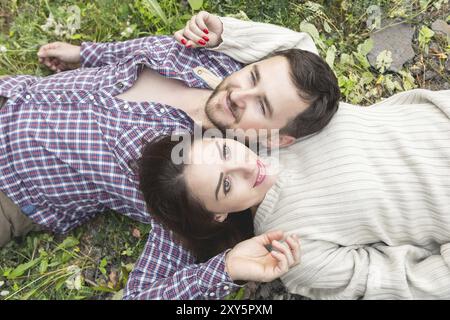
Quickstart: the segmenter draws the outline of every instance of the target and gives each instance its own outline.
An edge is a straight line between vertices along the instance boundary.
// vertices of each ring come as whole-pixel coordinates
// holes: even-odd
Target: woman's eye
[[[223,182],[224,194],[227,194],[230,190],[231,188],[231,184],[228,178],[225,178]]]
[[[230,151],[229,147],[225,144],[223,146],[223,158],[226,160],[228,160],[230,156]]]

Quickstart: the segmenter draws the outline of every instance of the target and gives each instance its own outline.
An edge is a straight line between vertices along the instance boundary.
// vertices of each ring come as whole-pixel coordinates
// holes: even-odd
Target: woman
[[[189,163],[174,165],[171,152],[178,142],[167,138],[151,143],[144,149],[140,167],[140,184],[147,204],[158,218],[176,232],[189,245],[199,248],[215,244],[218,251],[217,236],[233,227],[228,221],[230,213],[253,209],[255,233],[259,234],[276,228],[299,236],[301,244],[301,262],[280,278],[291,292],[314,298],[327,299],[411,299],[450,298],[450,91],[433,92],[425,90],[416,90],[402,93],[366,108],[342,103],[335,117],[323,131],[279,152],[280,165],[278,169],[271,167],[248,148],[234,140],[218,139],[193,140],[191,148],[183,149],[183,154]]]

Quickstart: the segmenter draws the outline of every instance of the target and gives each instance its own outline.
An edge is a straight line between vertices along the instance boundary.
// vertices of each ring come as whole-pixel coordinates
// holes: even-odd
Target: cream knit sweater
[[[228,17],[219,17],[223,24],[222,43],[211,50],[222,52],[243,63],[251,63],[263,58],[274,51],[279,51],[287,49],[296,48],[309,51],[318,54],[317,49],[312,39],[307,33],[299,32],[275,25],[250,21],[244,21]]]
[[[282,280],[291,292],[318,299],[450,299],[450,91],[415,90],[396,95],[370,107],[362,107],[341,103],[339,110],[328,126],[321,132],[280,151],[280,162],[283,169],[277,183],[270,189],[255,216],[255,230],[257,234],[276,229],[298,234],[301,240],[301,263],[289,271]]]
[[[280,159],[283,170],[278,181],[266,196],[255,217],[255,232],[260,233],[274,229],[282,229],[289,233],[297,233],[301,239],[301,263],[281,278],[291,292],[318,299],[450,299],[450,91],[432,92],[424,90],[415,90],[396,95],[370,107],[355,106],[343,103],[329,125],[318,134],[308,137],[281,152]],[[318,53],[312,39],[306,34],[267,24],[245,22],[230,18],[221,18],[224,28],[223,43],[213,50],[221,51],[244,63],[249,63],[262,58],[273,51],[296,47]]]

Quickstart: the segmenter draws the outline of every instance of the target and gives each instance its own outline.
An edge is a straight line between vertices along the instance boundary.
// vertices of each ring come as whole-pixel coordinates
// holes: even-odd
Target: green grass
[[[311,2],[307,1],[269,0],[262,1],[248,0],[210,0],[206,1],[146,0],[100,0],[94,1],[64,0],[0,0],[0,74],[24,74],[47,75],[51,72],[37,63],[36,54],[40,46],[51,41],[62,40],[78,44],[84,41],[117,41],[154,34],[170,34],[182,27],[195,11],[191,6],[201,5],[201,9],[220,15],[228,15],[281,25],[299,31],[309,32],[314,39],[321,53],[333,67],[338,77],[345,101],[353,103],[366,105],[397,92],[418,87],[426,87],[450,81],[450,77],[444,66],[450,51],[449,38],[428,32],[431,24],[436,18],[450,21],[450,10],[447,1],[405,0],[326,0]],[[149,231],[149,227],[135,222],[116,213],[109,212],[100,215],[96,219],[64,236],[59,236],[42,233],[31,234],[19,243],[14,242],[0,250],[0,299],[108,299],[119,298],[133,264],[139,256]],[[416,27],[415,46],[417,59],[408,65],[398,74],[385,72],[380,64],[380,69],[369,67],[366,56],[371,45],[368,39],[371,29],[366,23],[369,17],[367,10],[372,4],[382,7],[381,21],[400,19],[408,21]],[[422,76],[429,69],[440,76],[436,83],[427,82]],[[81,18],[79,26],[71,13],[78,10]],[[50,14],[54,19],[46,25]],[[230,298],[240,298],[242,292]]]

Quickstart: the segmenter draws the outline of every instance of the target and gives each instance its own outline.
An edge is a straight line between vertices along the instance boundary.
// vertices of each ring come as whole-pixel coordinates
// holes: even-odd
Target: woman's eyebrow
[[[217,187],[216,186],[215,197],[217,201],[218,199],[218,193],[220,189],[221,183],[222,185],[223,175],[224,175],[222,171],[220,174],[220,175]]]
[[[218,142],[216,140],[215,143],[218,149],[219,153],[221,159],[224,160],[223,155],[223,153],[221,147],[220,147]]]

